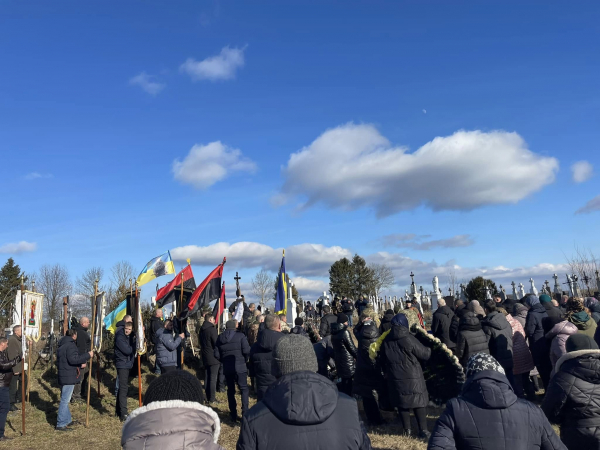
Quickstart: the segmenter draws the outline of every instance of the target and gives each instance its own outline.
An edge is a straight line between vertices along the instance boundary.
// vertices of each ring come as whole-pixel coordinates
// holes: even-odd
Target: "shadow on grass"
[[[39,384],[47,393],[51,400],[49,401],[42,398],[38,392],[34,391],[30,392],[30,403],[37,409],[45,413],[47,423],[52,424],[50,425],[56,424],[58,407],[60,400],[55,391],[47,384],[40,379]]]

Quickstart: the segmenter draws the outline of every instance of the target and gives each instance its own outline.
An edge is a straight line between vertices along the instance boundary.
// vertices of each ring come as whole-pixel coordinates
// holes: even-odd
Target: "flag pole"
[[[26,416],[25,393],[25,355],[23,355],[22,363],[21,378],[21,387],[22,423],[22,435],[25,436],[26,432],[25,420]],[[26,326],[24,306],[24,279],[21,275],[21,315],[22,335],[22,339],[26,339],[25,332]]]
[[[181,277],[181,282],[180,309],[180,315],[183,310],[184,298],[184,276],[182,272]],[[184,358],[185,336],[185,331],[183,328],[183,320],[181,320],[180,324],[182,325],[181,330],[184,334],[184,340],[182,341],[181,356],[181,369],[184,370]]]
[[[86,421],[85,426],[88,427],[89,425],[89,414],[90,402],[91,386],[93,370],[93,357],[91,357],[89,362],[88,375],[87,395],[86,416]],[[98,285],[98,281],[96,278],[94,285],[93,310],[92,319],[91,342],[90,351],[93,351],[94,347],[95,328],[96,316],[96,304]]]
[[[141,366],[141,356],[138,350],[137,358],[138,372],[138,385],[139,403],[139,407],[143,407],[142,398],[142,389]],[[135,286],[136,290],[135,292],[136,298],[136,315],[138,319],[141,318],[141,314],[140,309],[138,287],[137,280]],[[138,321],[137,328],[144,326]],[[138,343],[139,346],[142,343]],[[138,331],[136,329],[136,334]]]

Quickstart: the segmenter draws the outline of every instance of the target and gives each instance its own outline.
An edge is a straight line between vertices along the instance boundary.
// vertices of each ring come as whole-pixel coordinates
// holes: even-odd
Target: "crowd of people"
[[[213,408],[219,404],[215,392],[226,389],[231,421],[241,426],[236,449],[324,448],[371,449],[371,444],[356,401],[361,400],[367,425],[378,426],[385,424],[383,412],[396,412],[403,435],[427,441],[429,449],[600,449],[600,328],[600,304],[595,297],[581,298],[529,294],[519,300],[496,298],[484,301],[440,300],[429,324],[425,323],[419,304],[410,302],[379,314],[363,299],[335,298],[332,305],[308,304],[290,329],[283,315],[263,312],[239,298],[232,309],[243,303],[242,320],[228,320],[220,331],[211,312],[206,314],[199,331],[200,354],[205,373],[204,385],[191,373],[181,370],[180,349],[186,334],[175,332],[172,319],[163,320],[161,310],[157,310],[147,328],[155,357],[155,373],[160,374],[147,389],[143,407],[127,413],[127,391],[136,352],[136,339],[130,315],[117,324],[114,347],[116,415],[123,421],[122,446],[126,449],[181,448],[217,449],[221,423]],[[81,398],[81,382],[86,380],[86,365],[91,356],[87,317],[60,340],[57,355],[58,378],[61,394],[56,431],[70,431],[73,425],[68,404]],[[425,374],[436,373],[427,363],[432,357],[432,348],[417,337],[418,329],[425,330],[458,361],[465,380],[459,396],[448,400],[431,433],[427,426],[427,411],[431,404]],[[22,333],[17,325],[9,340],[0,338],[0,437],[8,412],[16,408]],[[257,404],[249,408],[250,393],[256,396]],[[237,405],[236,392],[241,393],[241,409]],[[559,438],[550,424],[560,427]]]

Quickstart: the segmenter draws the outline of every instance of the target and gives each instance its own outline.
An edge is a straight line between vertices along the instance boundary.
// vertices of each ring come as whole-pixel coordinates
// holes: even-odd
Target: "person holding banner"
[[[91,340],[88,330],[90,325],[90,321],[88,317],[82,317],[76,327],[72,327],[77,331],[77,338],[76,343],[79,354],[83,354],[90,350]],[[80,377],[82,381],[80,384],[75,385],[74,391],[72,397],[71,402],[83,402],[81,392],[87,393],[87,385],[89,377],[89,368],[87,364],[83,364],[80,370]]]
[[[27,377],[22,375],[22,365],[12,367],[13,376],[10,385],[10,411],[18,411],[16,404],[21,404],[21,384],[25,382],[25,390],[27,390]],[[17,325],[13,327],[13,332],[8,339],[8,346],[7,350],[8,358],[11,360],[18,356],[21,360],[24,357],[22,347],[22,325]]]
[[[136,353],[136,337],[133,331],[133,322],[126,322],[123,327],[118,327],[115,336],[115,343],[114,354],[115,364],[117,371],[117,379],[116,412],[121,421],[125,421],[128,415],[127,406],[127,393],[128,389],[130,372],[133,367]]]
[[[6,419],[10,408],[9,393],[9,386],[13,377],[13,373],[12,369],[20,362],[21,358],[20,356],[10,360],[6,351],[8,344],[8,340],[3,337],[0,340],[0,442],[8,440],[10,439],[4,436]]]

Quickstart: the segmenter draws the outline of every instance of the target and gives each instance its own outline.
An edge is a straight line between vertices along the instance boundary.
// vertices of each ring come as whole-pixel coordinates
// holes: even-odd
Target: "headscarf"
[[[468,378],[482,371],[486,370],[490,370],[498,372],[505,375],[505,371],[497,360],[489,354],[480,352],[475,354],[470,357],[467,364],[466,373],[466,377]]]
[[[400,313],[396,315],[395,315],[391,321],[391,324],[397,326],[404,326],[402,327],[408,328],[408,320],[405,314]]]
[[[478,300],[471,300],[467,306],[468,310],[472,312],[477,316],[478,315],[485,316],[485,313]]]
[[[534,295],[528,295],[525,300],[525,304],[530,308],[531,308],[535,305],[540,303],[540,301],[538,297]]]
[[[519,317],[525,319],[527,316],[527,307],[519,303],[516,303],[513,308],[513,309],[512,313],[513,317]]]

